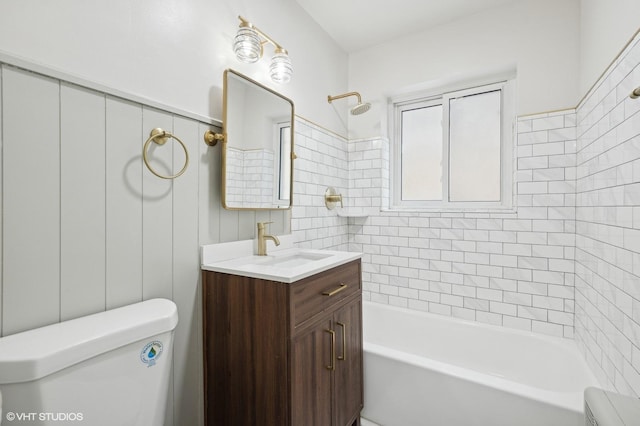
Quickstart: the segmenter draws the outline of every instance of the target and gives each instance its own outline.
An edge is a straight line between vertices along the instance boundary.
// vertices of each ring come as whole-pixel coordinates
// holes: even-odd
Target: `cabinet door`
[[[307,331],[300,334],[292,341],[292,382],[291,386],[292,404],[292,426],[326,426],[332,424],[332,379],[335,362],[336,339],[331,320],[327,319],[319,322]]]
[[[363,407],[363,393],[362,382],[363,378],[362,355],[362,333],[361,328],[362,308],[361,299],[359,298],[337,311],[334,315],[334,329],[336,333],[336,367],[334,381],[334,400],[336,413],[335,426],[344,426],[353,421]]]

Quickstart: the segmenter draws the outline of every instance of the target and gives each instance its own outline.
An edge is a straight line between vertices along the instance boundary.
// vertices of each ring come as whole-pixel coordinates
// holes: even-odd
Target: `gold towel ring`
[[[187,169],[189,162],[189,157],[187,149],[184,143],[177,137],[168,132],[167,132],[160,128],[156,128],[151,131],[150,136],[146,141],[143,148],[143,160],[148,169],[156,176],[163,179],[174,179],[182,175]],[[174,175],[169,176],[161,175],[152,168],[147,157],[149,146],[152,140],[159,145],[164,145],[170,137],[171,138],[175,139],[183,148],[185,155],[185,163],[182,169]]]

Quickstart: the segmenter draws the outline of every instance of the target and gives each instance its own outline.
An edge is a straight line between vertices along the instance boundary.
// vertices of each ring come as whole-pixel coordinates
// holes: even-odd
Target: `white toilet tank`
[[[178,321],[177,307],[171,300],[153,299],[139,303],[0,338],[0,390],[2,397],[2,426],[14,424],[47,426],[72,425],[112,426],[163,425],[171,372],[173,333]]]

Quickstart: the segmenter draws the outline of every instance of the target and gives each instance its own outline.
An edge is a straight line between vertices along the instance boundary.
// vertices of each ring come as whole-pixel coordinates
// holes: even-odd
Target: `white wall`
[[[203,423],[201,319],[199,287],[199,245],[255,237],[255,222],[273,220],[270,230],[277,234],[289,232],[289,212],[239,212],[222,210],[220,199],[219,147],[209,148],[201,141],[206,124],[158,110],[158,104],[212,118],[221,119],[222,70],[231,67],[279,91],[296,103],[296,113],[313,117],[314,121],[345,134],[343,122],[325,105],[327,93],[347,90],[347,56],[294,2],[286,0],[136,1],[87,2],[76,0],[50,1],[0,2],[0,50],[36,63],[52,68],[136,97],[134,103],[53,79],[3,66],[0,126],[2,199],[2,279],[0,283],[0,330],[3,335],[157,296],[172,298],[178,305],[180,320],[175,339],[172,400],[167,407],[167,425],[198,425]],[[291,84],[277,87],[267,79],[268,60],[246,66],[236,61],[230,48],[240,13],[289,49],[295,70]],[[159,126],[173,131],[188,145],[192,160],[187,173],[175,181],[162,181],[146,171],[139,155],[150,128]],[[45,249],[47,262],[34,269],[32,247]],[[66,99],[68,85],[84,96],[69,109]],[[41,130],[52,136],[31,142],[34,115]],[[150,109],[141,98],[154,100]],[[156,152],[166,156],[171,146]],[[24,84],[17,85],[16,73]]]
[[[418,55],[407,49],[407,39],[392,41],[347,57],[292,0],[191,0],[187,2],[164,0],[93,2],[62,0],[56,2],[26,1],[0,3],[0,49],[115,88],[205,116],[220,118],[222,70],[230,66],[276,89],[295,101],[297,113],[340,134],[346,134],[345,104],[327,105],[325,96],[356,89],[375,104],[372,112],[348,119],[352,138],[375,136],[362,150],[308,122],[299,124],[296,137],[299,143],[292,228],[300,245],[312,247],[343,247],[348,240],[347,221],[326,210],[321,199],[326,185],[336,186],[350,204],[357,194],[363,202],[371,202],[373,194],[386,193],[381,174],[385,144],[386,96],[409,86],[482,72],[517,67],[519,90],[519,115],[573,106],[631,35],[639,6],[635,0],[529,0],[447,24],[418,35],[422,47]],[[434,308],[487,321],[570,336],[574,325],[568,318],[572,308],[572,272],[530,266],[537,261],[564,268],[571,257],[571,218],[558,217],[558,206],[546,205],[546,217],[398,217],[381,215],[370,219],[351,219],[351,236],[355,244],[372,251],[365,267],[369,295],[431,303]],[[162,287],[190,313],[181,317],[175,375],[175,403],[170,408],[178,424],[200,424],[202,408],[198,343],[196,355],[190,342],[199,342],[197,244],[253,237],[255,220],[269,220],[263,213],[242,215],[220,209],[219,193],[207,189],[219,187],[215,152],[200,143],[202,125],[164,117],[168,125],[181,129],[196,126],[199,130],[189,130],[196,155],[190,180],[198,189],[182,180],[161,198],[164,224],[189,226],[189,239],[167,237],[156,255],[129,264],[138,273],[172,252],[173,277]],[[59,283],[22,287],[20,282],[4,283],[2,325],[6,333],[132,300],[143,297],[143,288],[130,297],[125,281],[108,283],[125,272],[116,268],[110,274],[98,273],[99,285],[93,283],[87,294],[74,291],[81,286],[60,289]],[[277,87],[266,78],[268,59],[253,65],[242,65],[232,57],[231,44],[241,13],[289,49],[295,67],[291,85]],[[638,329],[638,296],[634,293],[631,313],[634,324],[625,322],[624,344],[595,360],[618,389],[638,392],[638,339],[631,348],[627,343]],[[589,326],[600,300],[587,268],[578,271],[580,295],[578,327]],[[413,262],[392,244],[380,244],[414,236],[419,231],[426,256],[438,254],[439,258]],[[59,304],[51,311],[36,309],[11,313],[27,293],[51,295]],[[4,168],[3,221],[10,196],[19,201],[25,188]],[[393,268],[413,269],[428,288],[412,288],[400,281],[380,282],[398,276]],[[140,152],[127,144],[103,159],[116,166],[133,161]],[[58,206],[76,199],[54,192],[52,210],[62,212],[61,224],[77,223]],[[552,155],[553,146],[531,145],[522,143],[522,157]],[[56,241],[44,238],[59,269],[61,257],[74,255]],[[12,270],[6,258],[17,254],[5,241],[3,258],[4,276]],[[580,206],[578,220],[591,227],[591,206]],[[578,244],[580,269],[592,255],[587,244]],[[13,147],[30,154],[32,147],[2,140],[5,155]],[[123,200],[112,196],[104,202],[110,211],[120,212]],[[133,201],[141,209],[159,201],[137,194]],[[599,353],[600,347],[579,330],[588,352]],[[116,242],[126,245],[130,232],[113,233]],[[523,194],[533,202],[535,197],[553,201],[554,194]],[[138,156],[134,166],[142,183],[143,166]],[[68,158],[62,163],[52,163],[68,176]],[[485,237],[510,238],[516,241],[484,241]],[[558,291],[564,303],[560,308],[552,293]],[[457,280],[463,274],[462,283],[449,283],[440,278]],[[106,301],[96,298],[107,286]],[[605,320],[602,331],[620,316]],[[588,229],[578,235],[588,244]],[[542,243],[526,240],[544,234]],[[534,250],[549,250],[544,256],[534,256]],[[27,220],[17,220],[23,229],[30,228]],[[16,261],[29,265],[27,253]],[[36,173],[33,180],[51,183]],[[564,178],[570,180],[571,166],[566,168]],[[58,189],[74,196],[70,186]],[[188,197],[189,208],[181,208],[184,197]],[[38,306],[47,306],[46,300],[38,298]],[[530,206],[533,216],[543,211]],[[64,134],[60,144],[64,148],[68,142]],[[633,209],[634,236],[637,212]],[[378,157],[368,157],[370,147]],[[462,230],[462,240],[453,239]],[[353,186],[349,198],[349,176]],[[3,158],[5,168],[13,166]]]
[[[326,96],[330,93],[347,91],[347,54],[292,0],[187,0],[158,0],[91,2],[79,0],[64,0],[53,2],[26,0],[0,2],[0,50],[41,63],[77,76],[207,117],[221,119],[222,74],[224,69],[231,67],[281,92],[295,102],[297,113],[332,130],[346,134],[344,124],[332,109],[326,107]],[[286,48],[292,59],[294,70],[292,81],[287,85],[277,85],[268,78],[269,57],[265,57],[258,64],[242,64],[235,59],[231,46],[238,27],[238,15],[244,16]],[[265,56],[272,54],[273,48],[265,46]]]
[[[580,0],[580,94],[584,95],[616,57],[627,43],[640,28],[640,2],[636,0]]]
[[[469,45],[444,44],[441,40],[463,34],[467,39],[484,41],[501,28],[499,21],[491,31],[470,31],[474,25],[491,23],[490,14],[478,14],[476,24],[465,19],[423,34],[424,43],[443,44],[443,53],[429,50],[430,57],[413,59],[401,39],[351,56],[350,88],[383,103],[385,95],[422,81],[441,80],[476,66],[499,69],[509,57],[518,57],[519,115],[574,105],[598,79],[598,84],[577,110],[523,117],[519,120],[517,186],[517,213],[500,215],[465,213],[448,217],[447,213],[415,214],[380,212],[370,209],[372,197],[385,193],[384,170],[386,148],[384,138],[349,142],[350,160],[349,202],[372,211],[368,219],[355,219],[350,228],[351,248],[364,251],[363,278],[366,297],[382,302],[568,337],[574,335],[603,386],[633,396],[640,395],[640,218],[638,206],[640,199],[640,103],[627,95],[640,84],[640,43],[639,38],[611,68],[607,68],[638,28],[638,1],[580,1],[580,21],[576,21],[577,2],[536,2],[559,19],[552,19],[543,12],[513,14],[514,28],[501,36],[513,38],[512,48],[495,55],[480,43],[472,43],[481,58],[475,57]],[[376,131],[384,136],[384,111],[378,104],[378,115],[351,118],[351,137],[361,137]],[[522,8],[537,11],[534,3],[503,8],[499,13]],[[575,64],[578,48],[581,53],[580,67]],[[391,58],[388,63],[373,58]]]
[[[304,178],[314,182],[336,182],[348,205],[366,211],[369,217],[349,219],[349,249],[363,252],[363,297],[379,302],[569,338],[574,337],[603,387],[636,397],[640,394],[640,100],[629,99],[630,92],[640,83],[640,33],[577,109],[519,117],[517,133],[515,183],[517,210],[505,212],[397,212],[380,210],[388,196],[389,143],[384,137],[344,142],[318,130],[311,141],[304,140],[304,146],[319,146],[314,140],[322,141],[326,151],[342,152],[347,146],[349,183],[346,193],[334,169],[321,175],[332,157],[308,155],[316,164],[305,164],[305,169],[316,172]],[[322,208],[313,208],[321,202],[319,185],[297,186],[297,197],[305,200],[306,218],[294,207],[293,230],[306,238],[304,245],[327,248],[339,240],[334,234],[328,239],[322,225],[337,229],[348,220]]]
[[[386,97],[405,89],[427,84],[436,84],[458,78],[464,79],[477,74],[518,68],[518,98],[517,111],[518,115],[575,107],[580,97],[577,84],[579,40],[579,0],[529,0],[516,2],[455,21],[409,37],[405,37],[351,54],[349,58],[349,88],[360,92],[366,100],[374,101],[372,112],[349,119],[350,138],[363,138],[382,135],[386,136]]]
[[[270,230],[278,235],[289,231],[289,212],[224,211],[221,206],[220,145],[210,148],[201,141],[208,124],[4,64],[0,64],[0,173],[2,177],[1,216],[2,258],[0,264],[0,335],[5,336],[29,329],[156,297],[170,298],[178,305],[179,323],[175,331],[172,386],[167,411],[167,425],[200,425],[203,417],[202,379],[202,344],[199,245],[254,238],[257,221],[275,221]],[[174,180],[163,180],[153,175],[144,167],[141,156],[143,144],[151,128],[162,127],[182,139],[192,159],[186,173]],[[150,147],[152,166],[161,173],[173,174],[182,168],[184,157],[178,145],[167,143],[164,147]],[[40,133],[46,137],[34,137],[34,116]]]

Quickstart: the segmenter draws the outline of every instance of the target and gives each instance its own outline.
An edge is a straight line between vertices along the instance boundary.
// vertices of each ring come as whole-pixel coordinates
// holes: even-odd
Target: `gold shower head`
[[[362,114],[366,112],[370,109],[371,105],[370,103],[362,103],[361,95],[357,92],[350,92],[344,94],[333,96],[328,95],[328,102],[330,103],[334,100],[343,98],[351,96],[356,96],[358,101],[357,105],[351,108],[350,113],[353,115],[358,115]]]

